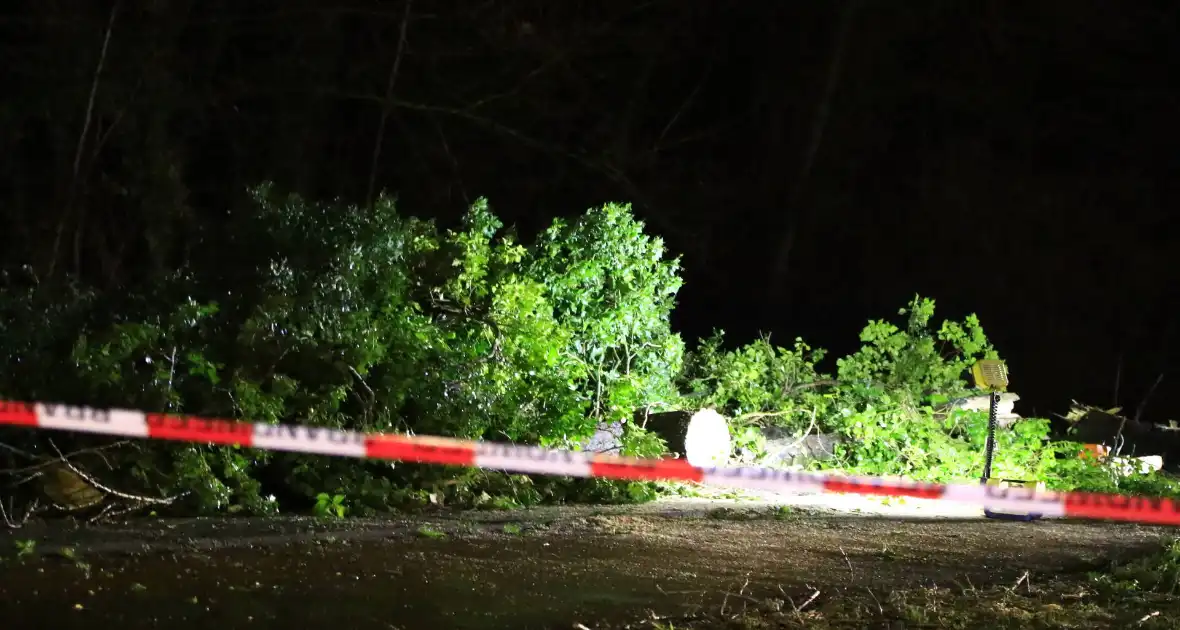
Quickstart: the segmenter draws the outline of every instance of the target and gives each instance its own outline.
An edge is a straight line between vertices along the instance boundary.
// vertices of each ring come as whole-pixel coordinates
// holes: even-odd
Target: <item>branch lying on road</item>
[[[56,463],[60,463],[65,466],[73,473],[87,483],[99,490],[110,495],[127,500],[146,504],[165,505],[173,503],[176,497],[166,498],[157,498],[123,493],[110,488],[103,485],[93,478],[80,470],[69,461],[66,455],[64,455],[52,440],[48,440],[50,445],[58,455],[59,459]]]
[[[119,491],[103,484],[71,461],[81,455],[96,455],[111,469],[115,468],[103,452],[118,447],[133,446],[132,442],[123,440],[101,446],[85,448],[66,453],[61,450],[52,439],[47,441],[57,457],[40,456],[11,445],[0,442],[0,449],[34,462],[30,465],[0,471],[0,475],[16,479],[10,487],[19,486],[38,478],[46,480],[41,492],[50,493],[50,498],[59,509],[72,510],[82,509],[96,505],[108,496],[130,503],[121,509],[115,504],[107,504],[89,522],[95,522],[111,516],[127,513],[148,505],[169,505],[187,493],[171,497],[153,497]],[[13,529],[21,527],[37,512],[40,505],[38,498],[34,498],[19,518],[14,506],[15,500],[10,495],[7,506],[0,504],[0,518],[7,527]],[[76,485],[84,489],[84,494],[91,499],[83,504],[61,504],[62,500],[53,498],[53,492],[61,493],[63,484],[65,488],[63,496],[69,499],[76,498]],[[61,475],[67,477],[63,483]]]

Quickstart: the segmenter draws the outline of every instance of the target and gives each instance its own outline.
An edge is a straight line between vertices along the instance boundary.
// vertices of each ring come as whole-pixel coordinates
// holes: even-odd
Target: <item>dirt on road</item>
[[[907,520],[811,513],[772,508],[713,508],[573,508],[334,522],[311,519],[142,519],[98,527],[72,527],[64,523],[34,524],[0,534],[0,615],[4,628],[308,628],[491,629],[633,627],[791,627],[956,627],[937,613],[940,594],[1001,593],[987,605],[1020,608],[1004,598],[1050,584],[1084,584],[1086,572],[1156,548],[1176,530],[1119,524],[1049,521],[1023,523],[965,519]],[[1180,627],[1180,609],[1172,599],[1155,598],[1123,613],[1094,612],[1087,627]],[[1012,617],[1016,627],[1056,627],[1043,597]],[[1083,591],[1073,603],[1052,604],[1090,606]],[[768,611],[765,615],[740,614],[742,609]]]

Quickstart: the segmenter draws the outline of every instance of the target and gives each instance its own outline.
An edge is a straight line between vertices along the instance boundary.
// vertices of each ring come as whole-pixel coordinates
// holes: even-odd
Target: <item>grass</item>
[[[1110,566],[1097,573],[1035,576],[1025,573],[1015,584],[980,587],[969,584],[877,592],[864,588],[806,588],[793,593],[780,588],[776,594],[757,597],[742,588],[725,594],[720,607],[677,618],[652,617],[621,626],[633,630],[760,630],[781,629],[832,630],[854,628],[944,628],[950,630],[980,630],[1133,628],[1137,630],[1174,630],[1180,618],[1180,539],[1175,539],[1156,553]]]
[[[1180,537],[1173,540],[1158,553],[1112,567],[1109,572],[1092,576],[1097,583],[1113,593],[1134,593],[1147,592],[1174,596],[1180,594]]]
[[[443,532],[426,525],[422,525],[417,531],[419,537],[439,540],[446,539],[447,535]]]

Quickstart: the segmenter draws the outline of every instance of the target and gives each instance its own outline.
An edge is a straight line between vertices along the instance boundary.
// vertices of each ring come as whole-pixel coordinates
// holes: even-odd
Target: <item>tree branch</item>
[[[696,99],[707,80],[711,76],[716,60],[716,55],[711,55],[709,60],[702,72],[701,76],[692,90],[682,102],[675,113],[666,124],[657,138],[652,148],[653,151],[658,152],[663,148],[665,139],[673,127],[675,127],[682,115],[691,108]]]
[[[72,166],[72,173],[66,205],[57,226],[48,269],[47,276],[52,276],[55,270],[63,232],[68,218],[72,211],[77,192],[78,178],[83,153],[93,116],[94,106],[102,72],[104,67],[116,17],[121,4],[121,0],[116,0],[111,10],[106,28],[98,62],[95,70],[84,116],[83,126],[79,135],[76,151]]]
[[[71,463],[65,454],[63,454],[53,441],[49,440],[48,442],[58,456],[58,460],[54,464],[59,462],[85,482],[89,484],[94,488],[109,495],[128,500],[142,503],[160,505],[168,505],[174,502],[177,497],[170,497],[160,498],[129,494],[115,490],[100,483],[91,476],[85,473]]]
[[[412,8],[412,0],[406,0],[399,33],[399,39],[394,59],[391,66],[384,98],[382,106],[382,110],[372,157],[366,197],[367,206],[372,204],[377,173],[387,122],[392,106],[391,101],[404,53],[405,48],[407,28]]]
[[[789,271],[790,258],[799,226],[799,215],[803,212],[795,205],[812,171],[816,157],[821,146],[834,95],[839,82],[848,38],[854,18],[860,6],[861,0],[846,0],[841,16],[827,72],[824,88],[817,107],[811,130],[811,137],[805,153],[803,162],[785,207],[789,215],[787,228],[784,232],[770,277],[769,296],[780,297]]]

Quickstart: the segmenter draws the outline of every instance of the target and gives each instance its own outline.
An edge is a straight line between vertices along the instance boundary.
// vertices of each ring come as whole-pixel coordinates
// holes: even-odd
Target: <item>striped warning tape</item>
[[[521,473],[633,480],[679,480],[717,486],[795,493],[842,493],[941,500],[976,505],[995,512],[1040,514],[1050,517],[1114,520],[1180,526],[1180,505],[1172,499],[1075,492],[1063,493],[1040,491],[1033,488],[958,484],[936,484],[870,477],[845,477],[753,467],[694,467],[680,459],[640,459],[490,442],[478,442],[448,438],[364,433],[317,427],[265,424],[55,404],[0,401],[0,424],[141,438],[250,447],[260,449],[337,456],[472,467]]]

